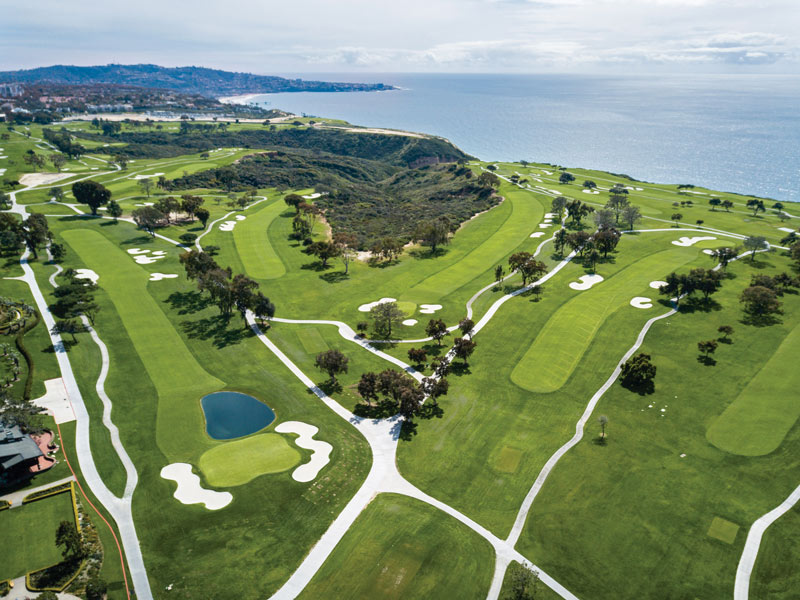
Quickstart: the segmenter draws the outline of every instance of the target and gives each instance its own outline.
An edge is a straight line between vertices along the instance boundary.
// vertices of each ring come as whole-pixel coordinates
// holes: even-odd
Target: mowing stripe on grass
[[[149,273],[136,264],[125,252],[98,232],[87,229],[63,231],[63,238],[87,266],[99,275],[99,284],[111,299],[144,366],[159,395],[157,436],[160,448],[174,459],[186,456],[187,448],[192,445],[184,436],[203,436],[204,426],[199,400],[204,394],[221,389],[225,383],[211,375],[200,366],[147,288]],[[117,364],[116,368],[124,368],[124,364]]]
[[[708,428],[706,436],[709,442],[721,450],[743,456],[760,456],[768,454],[778,448],[786,435],[800,417],[800,402],[797,397],[800,386],[800,370],[796,369],[797,356],[800,351],[800,328],[795,328],[790,332],[767,362],[736,398]]]
[[[330,348],[316,327],[311,328],[304,328],[296,330],[296,334],[302,346],[308,354],[316,354],[327,350]]]
[[[647,288],[650,281],[659,278],[696,258],[696,253],[682,248],[673,248],[656,253],[646,257],[586,291],[582,292],[561,306],[543,327],[531,346],[512,371],[511,378],[514,383],[532,392],[545,393],[556,391],[564,385],[589,347],[601,325],[615,311],[628,305],[630,299],[643,289]],[[649,296],[656,296],[657,290],[649,290]],[[635,308],[631,316],[638,316]]]
[[[475,221],[466,225],[454,238],[462,252],[456,252],[454,247],[445,257],[448,264],[410,288],[404,297],[424,303],[446,296],[500,262],[518,246],[529,238],[544,214],[544,210],[540,202],[528,193],[509,185],[502,188],[502,193],[506,198],[503,204]],[[495,231],[487,237],[487,228],[496,227]],[[507,216],[501,221],[497,220],[504,212]]]
[[[267,227],[287,208],[282,200],[276,200],[271,204],[251,215],[236,225],[233,232],[236,248],[247,274],[255,279],[274,279],[286,274],[285,266],[274,250],[267,234]]]

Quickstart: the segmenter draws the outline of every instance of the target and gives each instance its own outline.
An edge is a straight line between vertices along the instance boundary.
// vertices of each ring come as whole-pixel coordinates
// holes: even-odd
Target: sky
[[[800,74],[800,0],[338,0],[225,0],[140,0],[132,1],[38,0],[34,2],[14,2],[13,9],[3,9],[0,25],[0,71],[58,64],[154,63],[166,66],[193,65],[259,73],[393,72],[606,73],[656,72],[771,73]]]

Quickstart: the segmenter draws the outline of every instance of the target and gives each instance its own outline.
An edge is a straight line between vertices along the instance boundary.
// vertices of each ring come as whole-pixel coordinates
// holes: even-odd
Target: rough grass
[[[361,514],[320,570],[299,597],[303,599],[322,598],[384,598],[388,599],[439,598],[485,598],[493,570],[494,554],[489,543],[462,524],[434,508],[408,497],[391,494],[380,494]]]
[[[265,433],[238,440],[225,443],[208,450],[200,457],[199,466],[209,484],[216,487],[226,487],[242,485],[261,475],[286,471],[300,462],[301,458],[300,452],[291,446],[283,436],[273,433]]]
[[[768,454],[777,448],[800,417],[800,372],[796,364],[800,346],[800,328],[795,328],[780,344],[763,367],[708,429],[707,436],[709,441],[722,450],[743,456],[759,456]]]
[[[0,511],[0,526],[5,542],[0,545],[0,580],[17,578],[28,572],[44,568],[60,562],[62,558],[60,550],[55,544],[56,529],[61,521],[74,522],[74,513],[70,493],[62,493],[11,509]]]

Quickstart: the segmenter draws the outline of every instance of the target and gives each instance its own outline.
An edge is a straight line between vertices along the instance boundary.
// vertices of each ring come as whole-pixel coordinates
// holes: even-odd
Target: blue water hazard
[[[223,391],[210,394],[202,398],[201,402],[206,422],[206,430],[209,436],[215,439],[233,439],[254,433],[264,428],[274,421],[276,415],[270,407],[251,396],[236,392]]]

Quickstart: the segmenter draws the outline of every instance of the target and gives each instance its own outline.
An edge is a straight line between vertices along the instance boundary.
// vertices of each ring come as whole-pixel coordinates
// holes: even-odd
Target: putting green
[[[230,487],[244,484],[263,474],[283,472],[298,464],[302,458],[299,452],[291,446],[283,436],[275,433],[266,433],[222,444],[206,451],[199,460],[199,467],[208,483],[216,487]]]
[[[205,427],[202,413],[197,399],[224,386],[224,382],[212,376],[200,366],[153,297],[147,292],[148,272],[136,264],[130,256],[98,232],[87,229],[63,231],[63,237],[85,265],[99,275],[99,284],[111,299],[139,356],[159,394],[157,428],[157,437],[160,448],[173,460],[186,459],[195,441],[201,441]]]
[[[706,434],[708,441],[721,450],[743,456],[763,456],[777,449],[800,415],[800,403],[797,398],[800,387],[800,372],[796,367],[796,358],[800,350],[800,328],[796,328],[790,332],[764,366],[734,400],[710,426]]]
[[[286,273],[285,266],[274,250],[267,234],[267,227],[287,208],[280,198],[235,225],[233,233],[236,249],[240,257],[246,273],[250,276],[257,279],[274,279],[280,277]]]
[[[547,393],[560,389],[567,381],[591,343],[603,322],[615,311],[628,305],[630,299],[643,289],[648,289],[649,282],[695,259],[697,255],[682,248],[674,248],[652,254],[646,257],[586,291],[581,292],[562,306],[544,326],[530,347],[517,364],[511,374],[512,382],[532,392]],[[649,290],[649,296],[655,299],[657,294],[656,290]]]

